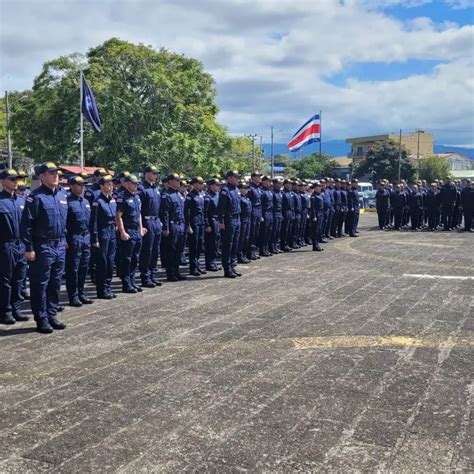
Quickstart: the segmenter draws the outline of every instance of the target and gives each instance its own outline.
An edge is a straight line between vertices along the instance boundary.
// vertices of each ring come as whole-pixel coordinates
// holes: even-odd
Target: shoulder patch
[[[121,203],[122,201],[123,203],[123,199],[121,198],[117,198],[116,201],[117,202]],[[112,200],[111,201],[112,203]]]
[[[30,197],[28,197],[27,196],[26,201],[30,202],[34,202],[34,199]]]
[[[99,206],[98,205],[98,202],[93,202],[92,206],[95,207]]]

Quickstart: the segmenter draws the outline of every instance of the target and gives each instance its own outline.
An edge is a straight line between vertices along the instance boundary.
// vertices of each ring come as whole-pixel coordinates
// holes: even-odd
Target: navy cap
[[[18,170],[17,173],[19,178],[24,179],[29,176],[27,174],[24,170]]]
[[[118,174],[118,178],[121,179],[125,178],[125,177],[130,175],[130,172],[128,171],[122,171]]]
[[[85,183],[84,179],[80,176],[73,176],[68,179],[68,184],[71,185],[85,185]]]
[[[204,181],[202,177],[198,176],[196,177],[192,177],[191,181],[190,179],[190,184],[194,184],[198,183],[200,184],[204,184]]]
[[[207,183],[208,186],[219,184],[221,184],[219,180],[215,178],[212,178],[208,180]]]
[[[40,174],[48,172],[57,172],[58,170],[58,168],[55,163],[51,162],[41,164],[38,168],[38,174]]]
[[[166,179],[169,181],[175,180],[180,181],[181,179],[181,177],[176,173],[172,173],[168,175]]]
[[[283,184],[292,184],[293,182],[292,180],[287,178],[287,180],[286,178],[283,182]]]
[[[262,181],[271,181],[271,178],[267,176],[263,176],[261,180]]]
[[[144,169],[144,173],[150,172],[153,173],[157,174],[159,171],[157,167],[157,166],[149,164]]]
[[[225,175],[226,178],[233,177],[240,178],[240,174],[236,171],[228,171]]]
[[[101,178],[99,180],[99,185],[103,185],[108,183],[113,182],[113,177],[110,175],[104,175],[106,176],[101,176]]]
[[[27,185],[25,181],[20,181],[19,180],[18,185],[17,189],[20,191],[23,191],[27,189]]]
[[[275,184],[282,183],[282,180],[279,178],[275,178],[271,181]]]
[[[19,178],[18,173],[13,169],[5,169],[0,171],[0,179]]]
[[[98,168],[94,171],[93,175],[97,177],[101,176],[105,176],[109,174],[108,173],[105,169],[106,168]]]
[[[129,175],[125,176],[123,181],[125,182],[129,182],[135,184],[139,183],[138,182],[138,178],[135,175],[131,174],[127,174]]]
[[[249,185],[247,181],[241,181],[240,183],[239,181],[238,187],[241,188],[248,188],[249,186]]]
[[[251,174],[251,178],[256,177],[261,177],[262,175],[261,173],[257,172],[252,172]]]

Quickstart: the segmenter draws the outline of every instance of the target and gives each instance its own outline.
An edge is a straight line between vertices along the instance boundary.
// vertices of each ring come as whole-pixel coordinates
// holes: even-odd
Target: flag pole
[[[321,110],[319,111],[320,125],[320,133],[319,148],[319,152],[320,160],[322,160],[322,117]]]
[[[83,133],[83,116],[82,112],[83,94],[83,72],[81,68],[80,75],[80,105],[79,109],[80,113],[80,167],[81,171],[83,171],[84,165],[84,154]]]

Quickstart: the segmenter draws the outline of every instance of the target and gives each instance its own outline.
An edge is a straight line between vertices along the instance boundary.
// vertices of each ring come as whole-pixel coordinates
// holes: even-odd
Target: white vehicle
[[[372,205],[372,199],[374,195],[373,185],[369,182],[359,182],[358,185],[359,197],[360,207],[365,208],[374,207],[375,204]]]
[[[358,191],[363,194],[364,194],[370,191],[373,191],[373,185],[369,182],[359,182],[358,185]]]

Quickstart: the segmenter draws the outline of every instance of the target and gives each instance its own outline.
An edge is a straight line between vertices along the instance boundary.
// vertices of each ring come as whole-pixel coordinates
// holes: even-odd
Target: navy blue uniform
[[[190,274],[196,274],[200,273],[200,257],[203,245],[204,237],[204,194],[193,189],[187,194],[184,205],[185,225],[186,230],[191,229],[193,233],[188,233],[189,264],[190,266]]]
[[[414,230],[418,229],[421,225],[422,214],[423,204],[423,197],[422,193],[418,191],[419,192],[413,192],[410,196],[408,202],[411,224],[411,229]]]
[[[287,251],[291,251],[290,245],[294,222],[295,216],[293,191],[285,188],[282,193],[282,213],[283,217],[281,233],[281,244],[282,250]]]
[[[347,191],[348,211],[346,224],[346,228],[350,236],[356,236],[359,219],[360,212],[359,193],[357,189],[352,188]]]
[[[383,188],[384,189],[378,189],[376,193],[376,208],[378,216],[378,223],[380,229],[384,229],[388,224],[388,211],[390,204],[390,194],[387,189]]]
[[[27,199],[21,221],[21,236],[27,252],[34,251],[36,255],[35,261],[29,262],[30,288],[31,307],[36,321],[43,319],[54,319],[57,313],[57,309],[59,304],[60,288],[65,265],[65,245],[66,223],[68,207],[67,201],[63,193],[41,185],[30,194]]]
[[[321,250],[320,243],[322,239],[322,225],[324,221],[324,215],[325,209],[324,198],[321,193],[312,193],[310,200],[310,215],[312,232],[312,236],[313,250]]]
[[[219,194],[210,190],[204,195],[204,213],[205,229],[206,229],[204,237],[206,270],[215,271],[217,268],[216,263],[219,229],[218,224],[217,209]]]
[[[142,240],[142,246],[140,255],[139,266],[142,284],[156,283],[157,264],[159,256],[160,245],[162,232],[162,225],[159,217],[161,204],[161,196],[157,187],[153,184],[144,181],[137,192],[141,201],[141,211],[143,226],[147,230]]]
[[[115,220],[117,206],[116,201],[112,196],[108,197],[101,192],[92,205],[91,220],[91,240],[92,244],[99,244],[96,254],[96,280],[97,296],[100,298],[109,298],[112,294],[111,284],[112,280],[114,263],[117,246],[117,238]]]
[[[451,184],[446,184],[441,187],[439,199],[440,199],[442,215],[442,221],[445,230],[450,230],[453,226],[453,220],[454,208],[456,203],[457,195],[457,191],[455,187]]]
[[[222,263],[225,274],[227,275],[235,273],[235,267],[237,262],[237,258],[240,230],[240,215],[241,211],[240,200],[240,193],[237,188],[227,183],[221,190],[219,197],[218,206],[217,210],[220,224],[225,224],[225,229],[221,231],[222,253]],[[251,225],[255,215],[261,215],[261,209],[254,215],[252,207],[252,212]],[[257,200],[260,202],[260,198]]]
[[[169,188],[162,194],[161,213],[162,226],[163,232],[170,231],[168,236],[163,235],[162,240],[162,258],[165,266],[168,279],[173,280],[180,277],[179,265],[184,248],[185,238],[184,205],[184,200],[182,195],[176,190]]]
[[[334,219],[335,212],[334,191],[332,188],[327,188],[324,193],[325,197],[329,206],[329,210],[326,217],[324,231],[323,233],[326,238],[331,238],[331,233],[332,223]]]
[[[269,189],[261,188],[261,204],[262,220],[260,228],[259,243],[259,252],[261,256],[270,256],[269,245],[273,229],[273,192]]]
[[[20,227],[21,215],[25,206],[25,199],[15,194],[10,194],[5,191],[0,191],[0,318],[6,317],[17,316],[20,314],[21,302],[21,289],[26,276],[26,270],[27,266],[24,254],[25,249],[23,244],[20,239]]]
[[[290,247],[294,248],[298,248],[298,243],[300,239],[301,226],[302,210],[302,205],[301,194],[297,191],[293,191],[294,213],[294,220],[292,228],[292,231],[290,235]]]
[[[302,213],[301,236],[301,245],[303,246],[309,243],[310,239],[311,232],[310,217],[309,217],[311,205],[310,200],[310,195],[305,192],[301,193],[302,207]]]
[[[273,193],[273,227],[269,247],[270,253],[277,253],[281,250],[280,246],[281,232],[283,217],[282,208],[283,192],[274,190]]]
[[[126,291],[137,287],[135,280],[135,274],[142,244],[142,237],[140,231],[141,209],[141,201],[137,193],[133,194],[124,189],[117,199],[117,211],[122,212],[121,216],[125,232],[129,235],[129,239],[125,240],[119,239],[119,252],[118,275],[121,279],[123,288]]]
[[[439,191],[431,189],[425,192],[424,199],[424,205],[427,215],[428,222],[428,226],[429,230],[434,230],[438,227],[439,207],[440,203],[439,198]]]
[[[66,239],[67,243],[66,258],[66,287],[70,303],[75,299],[85,297],[84,288],[91,251],[91,245],[89,228],[91,212],[91,206],[88,200],[81,196],[79,197],[72,193],[67,196],[68,209],[66,225],[67,232]]]
[[[464,215],[464,231],[472,231],[472,224],[474,212],[474,188],[466,186],[461,192],[461,204]]]
[[[396,191],[392,194],[391,199],[391,205],[394,218],[394,230],[398,230],[401,228],[403,220],[403,214],[407,201],[405,193],[400,191]]]
[[[250,227],[252,205],[248,197],[241,194],[240,197],[241,214],[240,215],[240,231],[238,249],[238,263],[249,263],[246,257],[248,250],[249,245]]]
[[[257,250],[258,242],[262,220],[261,197],[262,192],[261,188],[252,182],[249,186],[248,196],[252,204],[252,211],[250,227],[250,233],[249,242],[250,240],[249,250],[246,256],[250,259],[254,259],[257,258]]]

